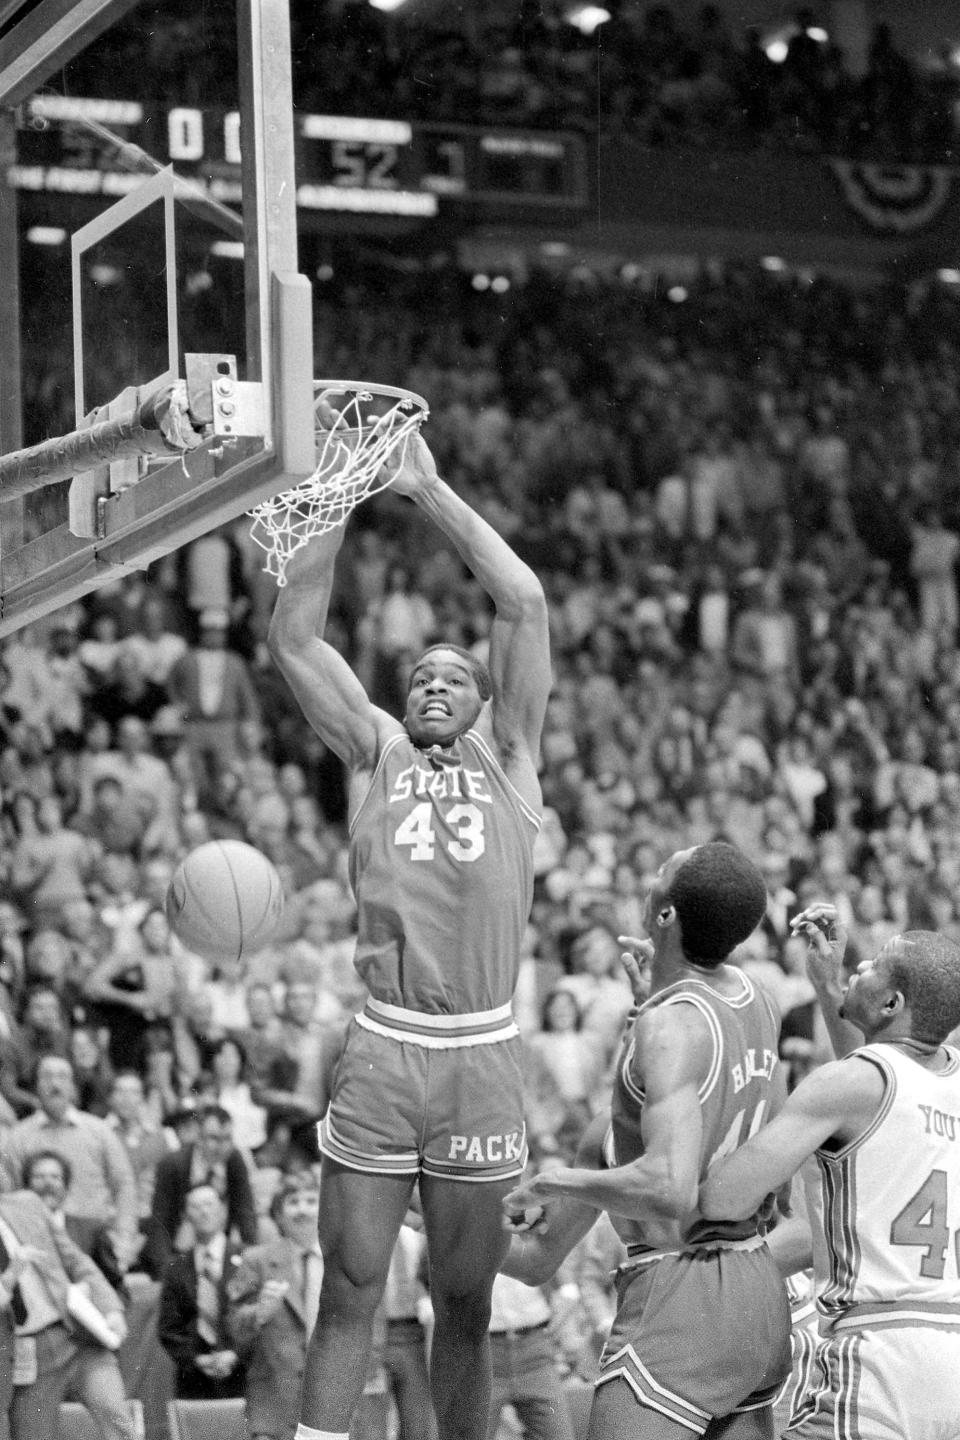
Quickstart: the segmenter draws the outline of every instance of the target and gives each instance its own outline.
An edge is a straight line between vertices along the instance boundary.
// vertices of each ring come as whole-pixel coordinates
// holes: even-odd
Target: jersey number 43
[[[477,805],[470,803],[457,803],[443,817],[444,822],[454,832],[454,838],[447,840],[445,847],[454,860],[464,863],[476,861],[485,852],[484,815]],[[414,861],[431,861],[435,855],[438,837],[433,824],[434,810],[431,802],[417,803],[394,832],[394,844],[400,847],[409,847],[409,858]]]

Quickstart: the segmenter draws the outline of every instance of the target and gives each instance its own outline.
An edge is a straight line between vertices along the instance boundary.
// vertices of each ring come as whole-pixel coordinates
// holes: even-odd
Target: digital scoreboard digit
[[[314,114],[295,115],[298,205],[303,209],[431,218],[443,205],[560,208],[581,212],[588,203],[587,153],[584,139],[576,134]],[[170,164],[220,202],[239,203],[241,136],[238,112],[179,106],[151,114],[141,102],[37,95],[19,113],[17,158],[7,175],[11,185],[24,190],[116,196],[136,187],[149,163]]]

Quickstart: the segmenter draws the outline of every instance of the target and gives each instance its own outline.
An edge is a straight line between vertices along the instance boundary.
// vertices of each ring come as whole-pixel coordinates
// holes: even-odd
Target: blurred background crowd
[[[822,151],[890,161],[943,161],[956,143],[956,103],[960,77],[947,48],[914,54],[887,22],[874,25],[865,56],[852,57],[828,33],[818,7],[798,6],[770,27],[736,25],[716,3],[679,8],[636,0],[610,0],[603,6],[574,5],[562,0],[518,0],[512,5],[423,5],[399,21],[392,8],[348,0],[301,4],[291,5],[295,100],[299,109],[325,114],[384,115],[431,122],[470,121],[632,136],[645,143]],[[145,90],[169,104],[229,103],[235,69],[227,0],[215,0],[188,18],[174,0],[166,0],[156,8],[162,21],[145,36],[136,26],[118,27],[111,41],[112,93],[141,97]],[[74,67],[74,84],[85,94],[83,61]]]
[[[960,293],[944,284],[870,286],[733,264],[647,287],[585,271],[533,272],[481,293],[455,268],[385,272],[358,259],[315,287],[315,371],[409,386],[431,402],[426,435],[445,478],[488,518],[540,575],[550,602],[554,680],[540,760],[546,810],[515,1011],[526,1041],[532,1163],[569,1158],[587,1121],[603,1108],[632,996],[620,966],[618,936],[642,934],[644,895],[672,850],[717,837],[735,841],[760,864],[769,886],[766,919],[736,957],[774,996],[784,1015],[782,1058],[792,1082],[829,1053],[790,917],[816,897],[834,901],[848,930],[851,966],[905,927],[938,928],[960,940],[960,608]],[[315,1133],[348,1019],[358,1006],[341,766],[310,730],[265,647],[274,584],[241,521],[19,633],[0,646],[0,1172],[4,1190],[29,1185],[65,1220],[127,1299],[131,1332],[121,1356],[127,1390],[143,1399],[148,1433],[164,1432],[164,1395],[247,1395],[258,1371],[250,1334],[276,1320],[261,1283],[275,1245],[315,1229]],[[300,106],[413,116],[591,128],[597,121],[650,143],[731,143],[935,160],[954,144],[955,85],[948,64],[922,69],[878,26],[865,74],[852,79],[836,46],[809,37],[815,16],[798,13],[777,65],[753,36],[732,36],[713,5],[684,25],[665,6],[611,5],[612,19],[591,35],[560,21],[556,6],[519,4],[510,28],[486,25],[480,5],[455,32],[404,26],[364,4],[293,10]],[[483,652],[491,617],[485,595],[412,506],[387,491],[350,518],[328,632],[381,707],[400,712],[409,662],[439,636]],[[213,967],[171,936],[162,904],[174,866],[194,846],[216,836],[249,841],[277,865],[288,897],[281,932],[248,963]],[[610,1313],[616,1242],[602,1225],[575,1252],[548,1295],[497,1295],[499,1334],[549,1331],[549,1367],[558,1376],[588,1376]],[[429,1329],[428,1279],[412,1214],[386,1301],[369,1393],[395,1402],[371,1405],[370,1439],[398,1425],[405,1440],[431,1440],[422,1367],[406,1393],[396,1378]],[[185,19],[155,28],[145,62],[115,66],[188,102],[216,93],[217,55]],[[27,355],[25,428],[30,435],[68,430],[68,354]],[[176,1261],[223,1234],[213,1339],[177,1305]],[[220,333],[216,290],[202,296],[212,336]]]

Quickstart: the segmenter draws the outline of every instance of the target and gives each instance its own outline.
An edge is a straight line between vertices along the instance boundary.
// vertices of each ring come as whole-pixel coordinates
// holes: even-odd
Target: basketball
[[[280,877],[274,865],[258,849],[237,840],[214,840],[198,846],[180,863],[169,884],[165,901],[166,916],[173,932],[186,948],[211,962],[236,961],[250,956],[268,943],[275,932],[283,910],[284,899]]]

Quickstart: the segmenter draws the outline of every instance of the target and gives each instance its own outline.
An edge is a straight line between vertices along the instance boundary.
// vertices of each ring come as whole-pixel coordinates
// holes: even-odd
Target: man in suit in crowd
[[[160,1159],[156,1170],[148,1249],[145,1264],[150,1271],[162,1279],[167,1262],[174,1253],[188,1251],[193,1243],[192,1231],[186,1221],[186,1196],[193,1187],[203,1182],[211,1183],[226,1206],[226,1233],[246,1245],[255,1244],[259,1236],[254,1200],[246,1162],[234,1145],[231,1116],[221,1106],[209,1105],[199,1113],[197,1141]]]
[[[134,1431],[116,1355],[72,1318],[68,1295],[72,1283],[81,1285],[118,1346],[127,1334],[122,1304],[92,1260],[55,1224],[43,1201],[30,1189],[0,1194],[0,1240],[18,1271],[15,1290],[19,1292],[22,1320],[16,1323],[14,1387],[9,1413],[11,1440],[49,1440],[58,1433],[60,1404],[66,1399],[82,1400],[97,1423],[104,1440],[134,1440]],[[8,1269],[0,1278],[3,1291],[7,1296]]]
[[[175,1364],[177,1372],[177,1397],[192,1399],[220,1399],[244,1395],[244,1371],[226,1327],[227,1283],[240,1263],[240,1248],[227,1239],[226,1229],[226,1206],[213,1186],[205,1182],[191,1189],[186,1200],[186,1215],[196,1240],[191,1250],[171,1258],[162,1281],[158,1327],[159,1340]]]
[[[311,1171],[302,1171],[284,1176],[269,1210],[280,1233],[278,1238],[246,1251],[228,1287],[229,1302],[228,1325],[237,1348],[247,1365],[247,1423],[252,1440],[292,1440],[299,1418],[300,1391],[307,1344],[315,1322],[323,1267],[318,1239],[319,1187]],[[378,1424],[379,1408],[384,1409],[383,1394],[364,1396],[352,1434],[355,1440],[372,1440],[386,1428]],[[374,1373],[370,1378],[373,1386],[383,1378]]]
[[[64,1209],[72,1175],[71,1166],[65,1156],[54,1150],[40,1150],[28,1157],[25,1163],[22,1178],[24,1187],[38,1195],[50,1213],[54,1227],[67,1235],[87,1255],[93,1260],[114,1290],[123,1293],[123,1275],[117,1263],[111,1236],[103,1224],[90,1217],[68,1216]]]
[[[24,1162],[37,1150],[54,1150],[66,1158],[72,1174],[64,1208],[69,1216],[92,1219],[109,1227],[118,1266],[125,1274],[140,1250],[135,1178],[127,1153],[106,1121],[77,1108],[75,1079],[72,1063],[63,1056],[46,1054],[38,1062],[35,1085],[41,1108],[13,1126],[0,1143],[0,1160],[11,1189],[21,1185]]]
[[[186,739],[205,793],[216,786],[217,777],[238,758],[238,728],[242,721],[261,719],[260,706],[248,666],[240,655],[228,648],[229,616],[226,610],[209,608],[202,611],[199,618],[199,643],[173,665],[168,678],[168,688],[171,699],[180,710],[186,723]]]

